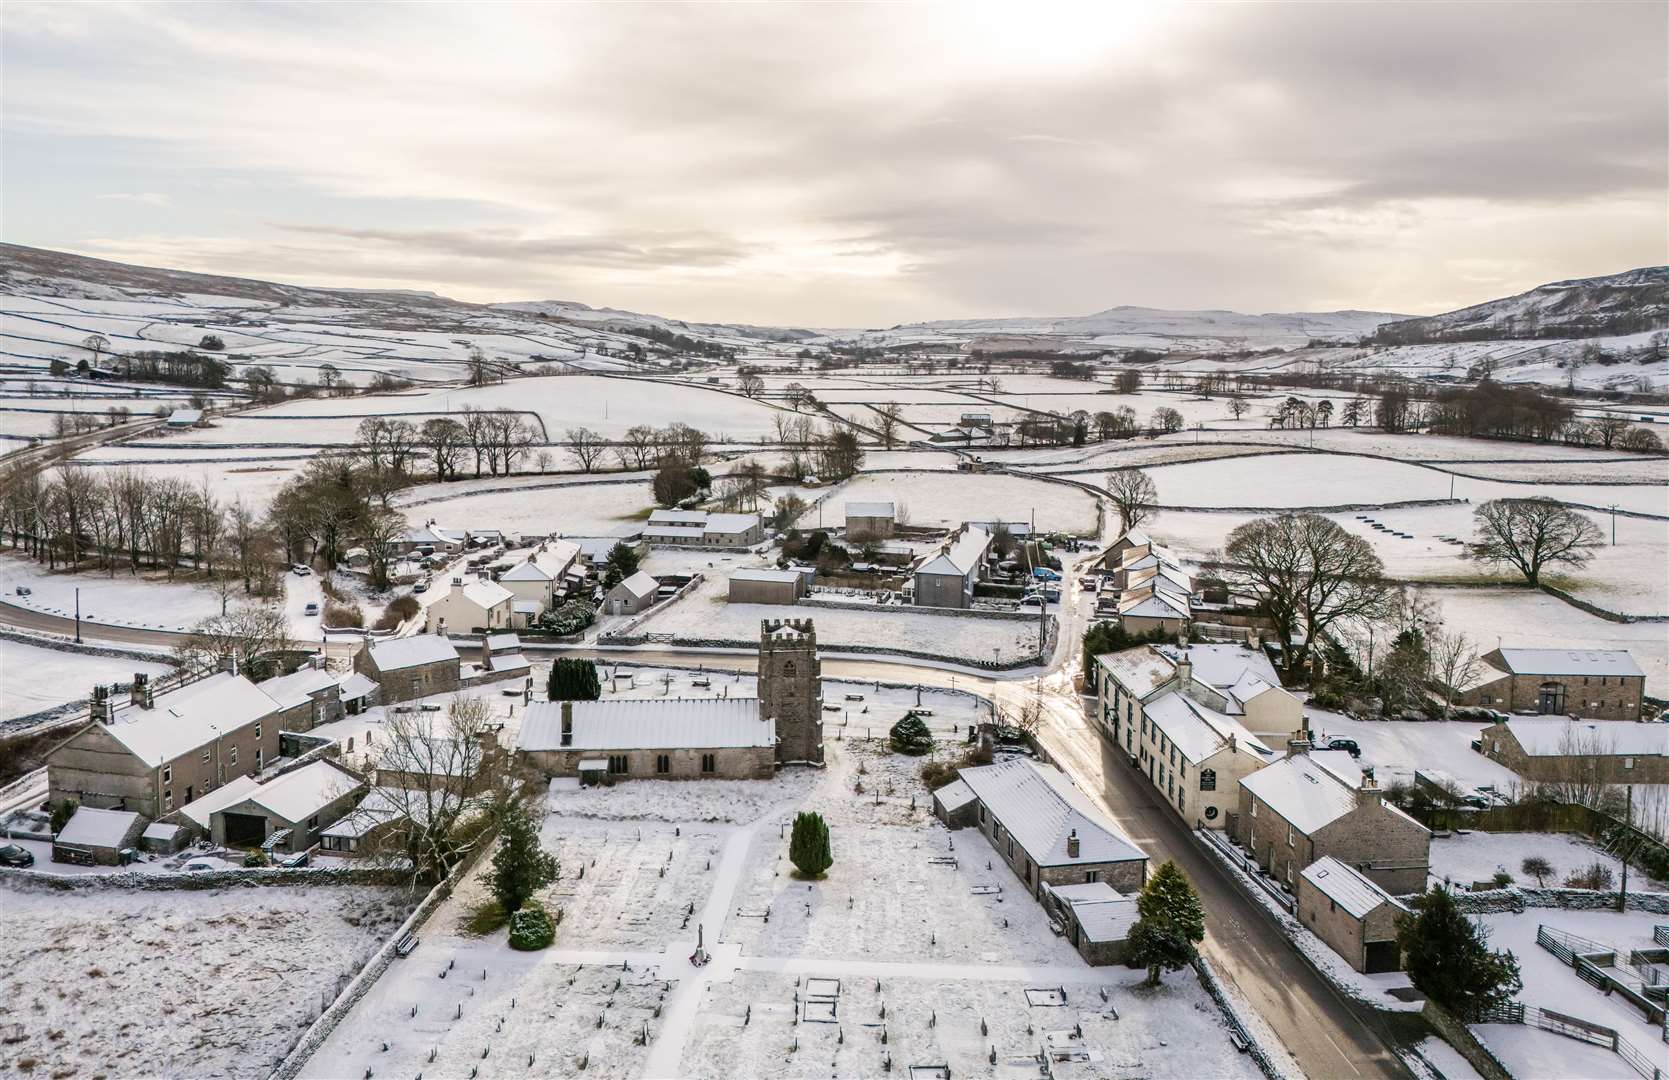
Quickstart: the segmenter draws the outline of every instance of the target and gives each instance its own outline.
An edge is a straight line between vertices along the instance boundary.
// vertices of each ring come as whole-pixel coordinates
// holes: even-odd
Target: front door
[[[1564,714],[1566,689],[1562,683],[1549,682],[1542,684],[1539,690],[1538,701],[1538,711],[1542,714]]]

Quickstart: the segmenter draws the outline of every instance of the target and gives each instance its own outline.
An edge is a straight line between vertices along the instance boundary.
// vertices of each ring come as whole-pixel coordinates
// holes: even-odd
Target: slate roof
[[[1558,756],[1568,753],[1610,755],[1638,755],[1645,756],[1669,754],[1669,724],[1626,721],[1574,720],[1562,717],[1513,717],[1505,723],[1526,754],[1533,756]]]
[[[951,575],[965,577],[976,568],[990,546],[992,536],[982,529],[970,525],[943,551],[927,560],[917,569],[916,573]]]
[[[1035,864],[1043,867],[1146,859],[1146,855],[1054,766],[1042,765],[1025,758],[997,764],[960,769],[959,776],[1024,849]],[[1075,830],[1081,850],[1075,859],[1067,855],[1067,838]]]
[[[1241,779],[1240,784],[1300,831],[1308,835],[1348,814],[1357,804],[1357,792],[1337,776],[1301,753],[1275,762]]]
[[[122,844],[130,831],[141,819],[136,812],[78,807],[53,842],[83,847],[115,848]]]
[[[1183,694],[1172,692],[1144,705],[1144,714],[1151,723],[1155,724],[1190,762],[1198,764],[1226,747],[1231,735],[1238,746],[1266,759],[1272,758],[1274,753],[1236,718],[1208,708]]]
[[[280,711],[280,704],[245,677],[221,671],[200,681],[156,695],[151,710],[130,704],[116,708],[113,722],[102,727],[148,766],[157,767],[206,744],[222,733],[234,731],[256,720]]]
[[[1502,648],[1497,651],[1510,672],[1523,675],[1582,676],[1624,676],[1643,677],[1643,672],[1627,650],[1577,650]]]
[[[459,654],[449,640],[438,635],[426,634],[375,642],[369,646],[370,657],[379,671],[387,672],[447,660],[457,660]]]
[[[1363,918],[1382,904],[1388,903],[1403,911],[1408,910],[1388,893],[1354,868],[1330,855],[1314,861],[1301,874],[1324,895],[1355,917]]]
[[[568,746],[561,745],[562,702],[534,702],[525,712],[517,747],[523,751],[575,750],[592,751],[675,748],[704,749],[775,746],[775,722],[760,719],[758,698],[661,699],[572,701],[573,735]]]

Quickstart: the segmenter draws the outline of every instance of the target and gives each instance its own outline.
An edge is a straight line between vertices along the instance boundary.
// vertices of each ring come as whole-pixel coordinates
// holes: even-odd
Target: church
[[[583,783],[636,779],[768,779],[781,764],[823,764],[822,696],[815,628],[811,619],[763,620],[758,653],[758,697],[676,698],[538,702],[528,706],[516,748],[525,765],[549,777],[579,777]]]

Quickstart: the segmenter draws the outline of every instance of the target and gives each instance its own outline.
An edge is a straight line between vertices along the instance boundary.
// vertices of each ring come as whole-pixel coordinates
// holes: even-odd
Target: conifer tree
[[[890,730],[890,745],[894,752],[917,756],[928,753],[933,749],[934,739],[925,722],[913,710],[908,712]]]
[[[585,700],[598,700],[601,695],[601,686],[595,663],[589,660],[563,657],[553,662],[547,685],[547,698],[552,701]]]
[[[1128,946],[1131,961],[1148,967],[1147,985],[1158,985],[1163,970],[1177,970],[1192,962],[1197,955],[1196,944],[1204,938],[1203,906],[1184,872],[1172,861],[1166,860],[1145,884],[1137,900],[1139,920],[1131,929]]]
[[[1522,987],[1518,963],[1512,952],[1488,949],[1487,930],[1458,910],[1446,886],[1436,885],[1412,902],[1414,913],[1399,920],[1397,941],[1404,955],[1404,965],[1414,986],[1464,1021],[1469,1021],[1481,1009],[1509,1002]]]
[[[492,860],[492,888],[505,913],[510,914],[518,910],[541,888],[556,878],[559,868],[557,859],[540,847],[537,828],[520,805],[509,808],[501,822],[500,845]]]
[[[811,878],[821,877],[833,863],[828,826],[820,814],[813,812],[803,812],[796,815],[790,840],[790,859],[802,877]]]

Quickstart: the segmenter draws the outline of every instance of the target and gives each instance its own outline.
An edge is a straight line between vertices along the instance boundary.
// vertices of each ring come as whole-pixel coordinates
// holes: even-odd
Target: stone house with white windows
[[[1561,716],[1602,720],[1640,720],[1644,696],[1645,674],[1627,650],[1497,648],[1481,657],[1480,671],[1457,693],[1456,704],[1492,708],[1503,712]]]
[[[300,669],[288,675],[272,677],[257,684],[260,689],[280,705],[281,710],[277,719],[282,731],[305,732],[321,725],[341,719],[345,713],[341,680],[326,669],[324,656],[318,655],[308,659]]]
[[[1541,716],[1504,718],[1483,729],[1479,737],[1479,751],[1530,781],[1602,784],[1669,783],[1669,724],[1636,722],[1625,720],[1583,720]]]
[[[428,696],[455,692],[460,687],[461,659],[455,647],[447,638],[434,634],[425,634],[370,643],[354,655],[354,670],[377,683],[376,699],[380,704],[388,705]]]
[[[1301,871],[1318,860],[1330,855],[1354,868],[1383,889],[1397,896],[1423,891],[1429,870],[1430,830],[1385,800],[1372,775],[1344,774],[1311,757],[1306,741],[1294,740],[1285,757],[1240,780],[1240,808],[1230,823],[1230,833],[1271,877],[1294,891]]]

